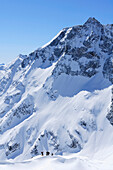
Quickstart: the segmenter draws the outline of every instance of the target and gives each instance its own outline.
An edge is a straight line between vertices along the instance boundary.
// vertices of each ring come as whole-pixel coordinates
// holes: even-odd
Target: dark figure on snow
[[[43,152],[41,152],[41,155],[44,156]]]
[[[46,156],[49,156],[50,152],[47,151],[46,154]]]

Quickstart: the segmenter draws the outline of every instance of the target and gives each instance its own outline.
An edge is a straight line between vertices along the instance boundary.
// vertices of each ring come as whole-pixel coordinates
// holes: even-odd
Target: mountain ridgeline
[[[113,110],[112,112],[113,99],[111,102],[111,90],[113,82],[113,24],[103,25],[94,18],[89,18],[83,25],[79,25],[63,29],[47,44],[31,53],[28,55],[19,55],[16,60],[6,66],[7,65],[0,65],[0,135],[1,139],[0,144],[0,160],[12,158],[21,159],[27,159],[41,154],[41,152],[49,152],[52,154],[62,154],[65,152],[74,153],[83,151],[85,146],[88,146],[88,142],[91,142],[91,136],[95,133],[101,132],[105,134],[105,130],[102,124],[106,124],[108,130],[112,128],[113,122]]]
[[[95,75],[98,71],[100,67],[103,67],[102,72],[104,77],[107,78],[113,83],[113,76],[112,78],[113,72],[112,68],[113,46],[113,25],[103,25],[98,21],[94,18],[89,18],[85,24],[83,25],[75,26],[68,28],[63,29],[53,40],[44,47],[35,51],[23,60],[22,65],[21,63],[22,68],[24,68],[29,64],[34,63],[34,60],[39,60],[39,64],[38,67],[44,68],[48,67],[57,61],[57,65],[53,71],[53,75],[57,75],[57,76],[63,73],[74,76],[80,75],[88,77],[91,77]],[[73,68],[70,63],[73,63],[79,67]],[[104,61],[101,63],[102,59]],[[64,62],[67,61],[66,63]]]

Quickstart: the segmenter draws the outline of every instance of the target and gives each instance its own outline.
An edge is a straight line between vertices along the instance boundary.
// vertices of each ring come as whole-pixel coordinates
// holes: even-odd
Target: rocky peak
[[[88,25],[93,24],[94,25],[98,25],[102,26],[102,25],[98,20],[93,17],[90,17],[84,24],[84,25]]]
[[[111,83],[112,81],[112,66],[111,61],[110,63],[112,57],[111,57],[113,49],[113,35],[111,30],[112,26],[103,26],[99,21],[94,18],[90,18],[84,23],[86,24],[82,25],[74,26],[69,28],[65,28],[57,34],[57,36],[46,45],[39,49],[33,52],[27,56],[25,56],[21,64],[22,68],[24,68],[27,66],[36,64],[34,65],[37,67],[46,68],[50,66],[54,63],[57,62],[52,74],[56,77],[57,77],[63,73],[73,76],[82,76],[91,78],[92,77],[98,73],[101,72],[105,78],[109,79]]]

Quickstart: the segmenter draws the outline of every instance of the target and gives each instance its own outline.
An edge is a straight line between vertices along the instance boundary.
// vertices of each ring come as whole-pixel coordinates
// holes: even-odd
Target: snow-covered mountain
[[[2,161],[11,158],[17,160],[26,160],[41,154],[41,152],[47,153],[47,151],[54,155],[61,155],[65,153],[75,153],[86,156],[101,157],[105,159],[104,155],[101,153],[108,153],[113,147],[113,102],[112,95],[113,73],[113,24],[103,25],[94,18],[90,18],[82,25],[74,26],[69,28],[65,28],[58,33],[49,43],[28,55],[19,55],[16,60],[8,65],[0,65],[0,160]]]

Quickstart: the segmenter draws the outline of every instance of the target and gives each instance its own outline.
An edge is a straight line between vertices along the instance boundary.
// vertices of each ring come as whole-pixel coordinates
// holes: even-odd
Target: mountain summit
[[[95,158],[99,152],[102,156],[103,148],[106,154],[109,146],[113,149],[112,141],[113,135],[112,116],[112,111],[109,112],[111,104],[111,90],[113,82],[113,25],[103,25],[94,18],[89,18],[84,24],[63,29],[47,44],[31,53],[28,55],[21,55],[13,62],[6,66],[0,66],[0,147],[0,160],[10,159],[10,158],[18,160],[28,159],[44,153],[48,152],[54,155],[61,155],[65,153],[78,153],[81,155],[91,155],[95,149],[94,156]],[[109,137],[109,131],[111,136],[111,140],[107,140]]]
[[[92,17],[88,18],[88,20],[84,23],[87,24],[95,24],[102,25],[100,22],[93,17]]]

